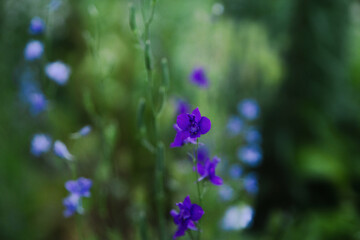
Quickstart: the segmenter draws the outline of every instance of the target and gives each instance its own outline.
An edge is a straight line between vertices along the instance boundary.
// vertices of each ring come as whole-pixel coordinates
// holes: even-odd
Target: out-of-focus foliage
[[[188,195],[195,199],[196,193],[191,163],[186,152],[193,152],[192,144],[178,149],[168,148],[175,135],[176,103],[179,99],[186,100],[192,108],[199,107],[204,115],[211,119],[213,129],[200,140],[208,147],[211,157],[217,155],[222,159],[217,174],[223,178],[226,186],[219,188],[207,183],[203,207],[205,211],[202,221],[203,239],[360,239],[360,176],[360,108],[360,3],[356,1],[332,0],[293,0],[259,1],[247,0],[215,2],[211,0],[201,1],[184,0],[180,1],[158,0],[150,34],[154,64],[155,85],[161,81],[161,58],[167,57],[171,81],[166,103],[159,119],[159,135],[165,146],[165,208],[167,213]],[[154,178],[155,161],[137,120],[139,100],[147,94],[146,74],[141,46],[130,29],[129,22],[128,1],[62,0],[5,0],[0,2],[0,193],[0,239],[142,239],[145,234],[151,239],[158,239]],[[65,143],[77,163],[78,175],[93,179],[92,197],[84,200],[85,215],[64,219],[62,200],[68,195],[63,183],[74,177],[66,161],[50,153],[37,157],[30,154],[31,140],[36,133],[49,133],[53,141],[60,140]],[[47,100],[47,110],[35,116],[22,101],[21,87],[24,80],[37,81]],[[45,64],[59,60],[71,67],[71,74],[66,86],[59,86],[45,76]],[[261,157],[260,163],[250,166],[238,157],[239,148],[250,145],[245,130],[256,129],[261,135],[254,148]],[[238,112],[238,103],[245,99],[256,99],[261,108],[258,120],[248,121]],[[27,43],[36,39],[44,43],[44,54],[40,61],[25,61],[24,50]],[[189,82],[189,75],[196,66],[204,68],[210,83],[209,89],[201,89]],[[34,16],[40,16],[46,23],[45,34],[37,36],[29,34],[29,23]],[[229,134],[228,123],[229,118],[242,120],[239,135]],[[86,125],[92,125],[92,131],[85,137],[75,139],[70,136]],[[233,216],[227,210],[241,213],[241,217],[233,220],[244,224],[227,225],[224,216]],[[139,1],[135,1],[137,26],[142,29]],[[175,227],[169,214],[166,220],[170,240]],[[149,122],[149,113],[145,111],[143,120]],[[241,170],[233,168],[234,164],[241,166]]]

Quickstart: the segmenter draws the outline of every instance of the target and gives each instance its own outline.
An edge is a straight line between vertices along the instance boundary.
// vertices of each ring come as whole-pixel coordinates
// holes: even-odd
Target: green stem
[[[198,181],[199,177],[199,174],[197,170],[198,156],[198,149],[199,143],[197,138],[197,141],[195,151],[195,155],[193,159],[194,164],[195,168],[195,177],[197,188],[197,190],[199,201],[200,206],[202,206],[202,198],[200,182]],[[202,239],[201,238],[201,223],[199,219],[198,234],[198,240]]]

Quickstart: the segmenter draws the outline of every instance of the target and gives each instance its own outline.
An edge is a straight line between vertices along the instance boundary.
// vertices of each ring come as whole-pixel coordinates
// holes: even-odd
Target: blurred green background
[[[195,199],[196,191],[187,154],[191,146],[176,149],[168,148],[175,135],[176,98],[188,100],[192,108],[199,107],[202,114],[212,120],[212,130],[200,139],[210,148],[211,154],[222,158],[219,174],[237,193],[230,201],[220,200],[217,187],[210,185],[204,198],[203,239],[307,239],[360,239],[360,2],[347,0],[226,0],[219,2],[208,0],[196,1],[190,0],[172,1],[158,0],[154,19],[151,28],[151,37],[155,80],[161,77],[160,59],[165,56],[169,61],[171,81],[166,103],[159,121],[159,135],[166,148],[165,194],[166,213],[189,194]],[[141,231],[145,229],[150,239],[158,239],[154,194],[154,157],[142,144],[142,135],[137,126],[136,116],[139,99],[146,94],[145,69],[142,50],[129,27],[128,0],[96,0],[60,1],[30,0],[1,0],[0,8],[0,239],[141,239]],[[242,139],[229,137],[225,128],[229,117],[237,114],[237,103],[246,98],[256,98],[261,108],[261,116],[257,123],[262,134],[263,161],[259,167],[243,171],[256,172],[259,182],[258,195],[247,194],[242,187],[242,180],[232,180],[225,169],[228,164],[239,163],[236,152],[243,143]],[[50,154],[37,158],[30,154],[30,145],[33,134],[40,132],[49,133],[53,139],[61,139],[76,158],[78,175],[93,179],[92,197],[85,202],[85,215],[63,218],[62,200],[67,194],[63,184],[72,177],[65,161]],[[68,84],[62,88],[46,80],[42,86],[49,103],[48,110],[35,118],[19,99],[20,79],[26,71],[33,71],[40,82],[45,62],[62,60],[73,69]],[[239,206],[244,204],[252,206],[255,214],[250,225],[245,229],[230,231],[223,230],[221,221],[229,206]],[[25,44],[36,37],[45,43],[45,54],[42,60],[35,63],[26,62],[23,55]],[[210,82],[209,89],[201,89],[190,83],[188,77],[195,66],[204,66]],[[30,36],[28,30],[30,21],[35,15],[43,18],[46,23],[46,34],[39,37]],[[86,137],[76,140],[68,137],[88,123],[94,130]],[[169,238],[176,228],[168,214],[167,225]]]

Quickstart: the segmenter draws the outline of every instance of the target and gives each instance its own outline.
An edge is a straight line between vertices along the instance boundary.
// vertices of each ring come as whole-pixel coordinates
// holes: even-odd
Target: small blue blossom
[[[245,99],[239,103],[237,107],[239,112],[242,116],[248,120],[253,120],[257,119],[260,113],[260,109],[258,103],[253,99]]]
[[[251,127],[245,132],[245,136],[244,137],[248,144],[259,144],[261,142],[262,138],[261,134],[257,128]]]
[[[193,70],[190,76],[190,81],[194,84],[200,87],[201,88],[207,88],[209,86],[209,82],[204,69],[205,68],[199,67]]]
[[[30,34],[36,35],[41,34],[44,32],[45,28],[45,24],[43,20],[39,17],[33,17],[30,23],[29,30]]]
[[[196,141],[196,139],[200,137],[202,135],[207,133],[211,128],[211,122],[207,117],[201,116],[200,112],[198,108],[197,108],[193,110],[191,114],[190,113],[182,114],[178,115],[175,127],[176,127],[177,134],[176,135],[173,143],[171,143],[170,147],[181,147],[189,137],[191,139]]]
[[[176,204],[179,208],[180,212],[178,213],[177,211],[173,210],[172,209],[170,213],[173,218],[174,222],[178,227],[177,230],[173,236],[173,239],[183,236],[188,229],[195,230],[197,230],[195,223],[196,223],[200,220],[204,213],[204,211],[200,206],[196,204],[192,204],[189,196],[187,196],[184,200],[184,201]]]
[[[243,122],[240,118],[236,116],[233,116],[229,118],[227,125],[227,129],[228,133],[232,136],[236,136],[236,135],[240,134],[243,128]]]
[[[44,51],[43,43],[37,40],[33,40],[29,42],[28,42],[25,48],[24,52],[24,56],[26,60],[31,61],[38,59],[40,59]]]
[[[258,190],[258,181],[257,177],[255,173],[250,173],[246,176],[245,177],[243,181],[244,187],[244,188],[248,193],[253,194],[257,194]]]
[[[229,170],[229,174],[232,179],[239,179],[241,176],[243,172],[243,171],[242,167],[238,164],[234,164],[232,165],[231,165]]]
[[[247,205],[243,206],[235,206],[229,207],[226,211],[221,223],[222,228],[225,230],[229,231],[233,230],[234,231],[243,229],[249,226],[253,220],[254,212],[253,208]]]
[[[76,180],[70,180],[65,183],[65,188],[72,194],[77,195],[81,197],[90,197],[90,189],[92,185],[92,180],[82,177],[81,177]]]
[[[51,146],[52,141],[50,136],[49,135],[40,133],[41,134],[35,134],[33,137],[31,144],[31,152],[33,155],[38,157],[39,156],[49,151]]]
[[[36,115],[40,114],[42,112],[47,109],[48,102],[44,95],[40,92],[33,92],[35,93],[31,93],[28,97],[28,101],[30,105],[30,110],[31,114]]]
[[[71,134],[72,138],[78,138],[83,137],[87,135],[91,132],[92,128],[90,125],[86,125],[77,132],[72,134],[72,136]]]
[[[204,163],[198,163],[197,165],[197,169],[200,176],[201,177],[197,180],[200,181],[206,178],[213,184],[216,185],[221,185],[223,184],[223,180],[220,177],[216,176],[215,171],[218,164],[221,161],[220,158],[219,158],[215,156],[212,162],[209,158],[207,159],[206,159]]]
[[[65,144],[62,142],[58,140],[56,142],[55,140],[53,151],[54,149],[54,152],[58,157],[66,159],[70,161],[71,160],[73,160],[73,157],[69,152]]]
[[[247,146],[241,147],[238,151],[238,158],[243,162],[247,164],[252,167],[256,167],[257,166],[261,163],[262,159],[262,155],[261,151],[259,147],[254,145],[250,145],[252,146]]]
[[[73,215],[77,212],[80,214],[84,213],[83,212],[83,208],[81,202],[81,198],[79,195],[71,194],[69,196],[64,199],[63,200],[63,204],[65,208],[64,212],[63,213],[64,217],[68,218],[69,217]]]
[[[56,62],[49,63],[45,66],[45,70],[46,74],[49,78],[55,82],[60,85],[65,85],[67,82],[71,72],[71,70],[69,66],[60,61],[56,61]]]
[[[218,193],[219,193],[220,198],[224,201],[229,201],[233,198],[234,192],[233,188],[226,184],[225,184],[219,187],[219,189]]]

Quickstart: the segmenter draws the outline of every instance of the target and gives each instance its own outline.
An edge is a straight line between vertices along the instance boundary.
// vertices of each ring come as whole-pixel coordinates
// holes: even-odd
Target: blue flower
[[[247,205],[243,205],[245,206],[232,206],[227,209],[223,218],[222,221],[221,225],[224,230],[229,230],[227,231],[234,230],[240,230],[245,228],[249,226],[253,220],[254,212],[253,208]]]
[[[240,118],[236,116],[231,116],[233,117],[230,117],[227,124],[227,128],[228,132],[231,136],[235,136],[241,133],[241,132],[243,128],[243,122]]]
[[[81,198],[79,195],[71,194],[69,196],[64,199],[63,200],[63,204],[65,208],[64,212],[63,213],[66,218],[67,218],[73,215],[77,212],[81,214],[83,213],[83,208],[81,202]]]
[[[72,138],[79,138],[87,135],[91,132],[92,128],[90,125],[86,125],[77,132],[72,134]]]
[[[194,84],[202,88],[207,88],[209,86],[209,82],[207,77],[205,73],[205,71],[202,67],[198,67],[193,70],[190,76],[190,81]]]
[[[246,141],[250,144],[257,144],[261,142],[262,138],[261,134],[258,129],[257,129],[253,127],[249,128],[245,133],[245,137],[244,135]]]
[[[39,156],[49,151],[51,146],[52,141],[50,136],[49,135],[40,133],[41,134],[35,134],[33,137],[31,144],[31,152],[33,155],[38,157]]]
[[[243,172],[243,171],[242,167],[238,164],[234,164],[230,167],[229,172],[229,174],[232,179],[239,179],[241,176]]]
[[[244,188],[248,193],[253,194],[257,194],[258,190],[258,181],[257,177],[255,173],[250,173],[243,179]]]
[[[228,201],[232,199],[234,194],[234,192],[233,188],[228,185],[225,184],[219,187],[219,189],[218,193],[219,193],[220,198],[224,201]]]
[[[199,221],[203,215],[204,214],[204,210],[200,206],[196,204],[192,204],[189,196],[187,196],[184,200],[184,201],[176,204],[179,208],[180,212],[178,213],[177,211],[173,210],[172,209],[170,213],[173,218],[174,222],[178,227],[177,230],[173,236],[173,239],[183,236],[188,229],[195,230],[197,230],[195,223]]]
[[[28,97],[28,101],[30,105],[30,110],[31,114],[36,115],[37,115],[47,109],[48,102],[44,95],[40,92],[33,92],[35,93],[31,93]]]
[[[253,99],[245,99],[239,103],[237,107],[239,112],[242,116],[248,120],[253,120],[257,119],[260,113],[260,109],[258,103]]]
[[[67,82],[71,72],[71,70],[69,66],[60,61],[56,61],[56,62],[49,63],[45,66],[45,70],[46,74],[49,78],[55,82],[60,85],[65,85]]]
[[[92,180],[82,177],[81,177],[76,180],[70,180],[65,183],[65,187],[71,194],[80,196],[81,197],[90,197],[90,189],[92,185]]]
[[[73,157],[69,152],[65,144],[62,142],[58,140],[56,142],[55,140],[53,151],[54,149],[54,152],[58,157],[66,159],[70,161],[71,160],[73,160]]]
[[[201,136],[201,135],[205,134],[210,130],[211,126],[211,122],[207,117],[201,116],[200,112],[198,108],[195,108],[191,114],[187,113],[178,115],[176,125],[177,129],[177,133],[176,135],[173,143],[171,143],[170,147],[181,147],[186,139],[190,138],[194,140],[195,140]]]
[[[43,43],[37,40],[31,40],[33,41],[28,42],[25,48],[24,52],[24,56],[26,60],[32,61],[36,59],[40,59],[44,51]]]
[[[39,17],[33,17],[30,23],[29,30],[30,34],[36,35],[41,34],[44,32],[45,28],[45,24],[43,20]]]
[[[262,155],[261,151],[259,147],[254,145],[250,145],[252,146],[245,146],[239,149],[238,152],[238,158],[244,162],[245,163],[252,167],[256,167],[257,166],[261,163],[262,159]]]
[[[197,180],[200,181],[206,178],[213,184],[216,185],[221,185],[223,184],[223,180],[220,177],[216,176],[215,171],[218,164],[221,161],[220,158],[219,158],[215,156],[212,162],[209,158],[205,160],[205,163],[198,163],[197,165],[197,169],[200,176],[201,177]]]

